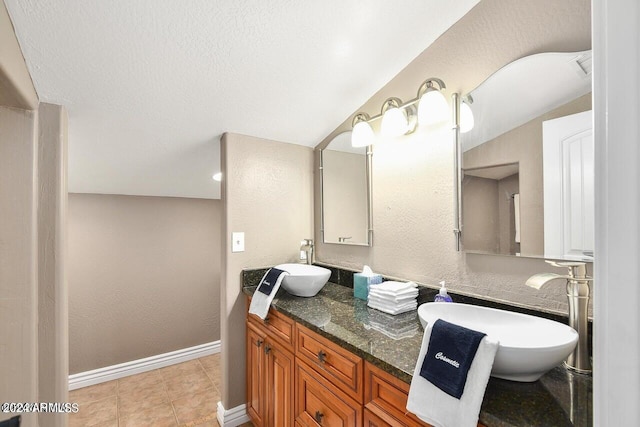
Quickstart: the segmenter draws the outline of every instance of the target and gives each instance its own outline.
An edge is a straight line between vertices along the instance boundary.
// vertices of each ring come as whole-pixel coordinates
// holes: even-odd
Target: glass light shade
[[[440,90],[429,90],[428,92],[424,93],[420,99],[418,106],[418,122],[422,125],[434,125],[446,121],[449,113],[449,107],[446,99]]]
[[[360,121],[355,124],[352,131],[351,138],[351,143],[353,147],[364,147],[373,144],[375,139],[375,135],[373,130],[371,126],[368,122],[364,121]]]
[[[468,132],[473,129],[474,125],[474,119],[472,111],[468,104],[463,101],[460,106],[460,133],[464,133]]]
[[[381,123],[381,133],[385,136],[400,136],[406,133],[409,125],[407,115],[405,111],[396,107],[392,107],[384,112]]]

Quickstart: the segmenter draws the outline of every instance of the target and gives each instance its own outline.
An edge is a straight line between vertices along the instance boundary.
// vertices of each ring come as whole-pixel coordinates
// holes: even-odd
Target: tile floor
[[[221,385],[220,353],[163,368],[71,391],[69,401],[78,403],[80,407],[79,412],[69,417],[69,427],[145,427],[149,426],[156,427],[219,427],[216,418],[217,403],[220,399]]]

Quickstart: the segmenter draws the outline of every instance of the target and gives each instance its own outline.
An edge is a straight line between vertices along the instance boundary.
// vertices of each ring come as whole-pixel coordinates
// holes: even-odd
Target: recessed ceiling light
[[[216,173],[212,176],[212,178],[213,180],[219,182],[222,180],[222,173],[220,172]]]

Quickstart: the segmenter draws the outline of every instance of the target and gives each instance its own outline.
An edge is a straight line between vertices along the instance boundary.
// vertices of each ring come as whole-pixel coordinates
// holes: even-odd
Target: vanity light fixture
[[[420,87],[418,91],[418,96],[419,100],[418,107],[418,122],[424,125],[434,125],[448,120],[449,111],[448,102],[441,91],[446,87],[443,81],[437,78],[432,78],[425,81]],[[436,83],[438,87],[434,87]]]
[[[474,118],[473,113],[469,105],[473,103],[473,99],[470,94],[462,97],[460,105],[460,132],[464,133],[468,132],[473,129],[474,125]]]
[[[403,106],[402,101],[398,98],[393,97],[387,99],[383,104],[381,111],[382,118],[380,127],[382,135],[392,137],[397,137],[409,133],[413,130],[410,125],[413,122],[415,128],[415,116],[414,111],[410,111],[411,106]]]
[[[429,78],[420,86],[417,97],[405,103],[395,97],[388,98],[383,104],[379,115],[371,117],[366,113],[360,112],[356,114],[352,122],[353,129],[351,138],[352,146],[357,147],[372,145],[375,141],[375,134],[370,122],[381,119],[380,127],[381,133],[385,136],[396,137],[414,132],[418,124],[431,125],[445,121],[448,115],[449,108],[442,91],[446,87],[443,81],[437,78]]]
[[[370,118],[368,114],[364,113],[358,113],[354,118],[352,124],[352,129],[351,142],[353,147],[363,147],[368,146],[373,144],[375,140],[375,135],[373,130],[369,122]]]

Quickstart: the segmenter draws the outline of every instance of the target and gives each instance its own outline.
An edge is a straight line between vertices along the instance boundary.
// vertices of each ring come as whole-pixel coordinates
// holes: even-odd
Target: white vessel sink
[[[574,329],[561,323],[538,317],[496,309],[466,304],[433,302],[421,305],[418,309],[418,314],[423,327],[439,318],[467,328],[486,333],[501,342],[495,357],[491,376],[521,382],[532,382],[537,380],[548,371],[561,363],[573,351],[578,339],[578,334]]]
[[[331,273],[328,269],[322,267],[304,264],[298,264],[292,263],[288,264],[281,264],[274,267],[290,273],[284,277],[281,286],[292,295],[304,297],[313,297],[321,290],[328,281]]]

